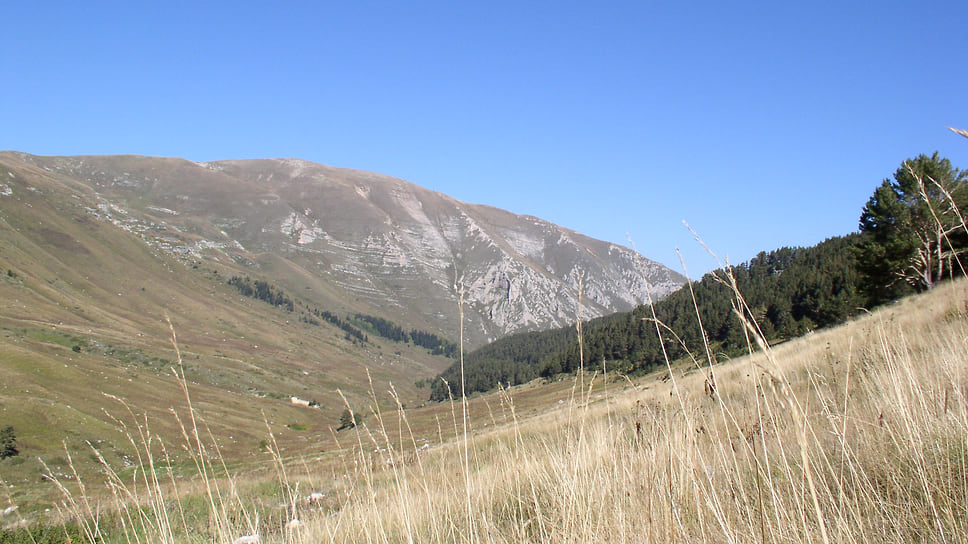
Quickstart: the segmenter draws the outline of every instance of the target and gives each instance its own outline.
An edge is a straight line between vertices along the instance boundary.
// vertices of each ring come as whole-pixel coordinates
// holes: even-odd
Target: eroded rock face
[[[513,332],[566,325],[580,314],[584,319],[627,310],[652,298],[659,299],[682,285],[683,277],[625,247],[593,239],[542,220],[480,205],[467,204],[392,177],[287,159],[195,163],[181,160],[138,157],[35,157],[22,154],[23,160],[91,186],[100,202],[91,212],[124,228],[139,232],[145,240],[173,253],[200,259],[232,259],[235,263],[255,267],[278,258],[325,283],[335,294],[397,322],[428,325],[456,339],[459,320],[458,301],[462,296],[465,334],[471,346]]]

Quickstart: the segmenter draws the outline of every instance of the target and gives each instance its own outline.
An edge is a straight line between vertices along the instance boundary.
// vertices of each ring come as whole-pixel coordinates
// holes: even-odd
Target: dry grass
[[[228,471],[206,437],[204,423],[192,408],[186,385],[187,421],[183,422],[185,447],[193,452],[198,476],[190,483],[169,475],[162,447],[148,434],[147,420],[129,432],[142,453],[141,470],[126,479],[111,477],[110,500],[94,505],[94,492],[65,485],[64,515],[84,521],[90,540],[131,542],[244,541],[246,535],[270,542],[961,542],[968,526],[968,281],[957,281],[883,309],[853,322],[707,369],[675,369],[667,382],[651,376],[634,383],[583,377],[585,387],[568,400],[533,417],[518,417],[515,389],[486,397],[489,425],[464,436],[462,408],[455,401],[438,423],[445,443],[429,448],[413,436],[406,411],[378,412],[341,444],[343,454],[337,467],[283,463],[277,451],[273,483]],[[312,490],[326,494],[312,503],[306,499]]]
[[[908,300],[862,320],[715,368],[717,391],[709,395],[704,371],[589,404],[581,403],[475,437],[470,477],[474,516],[468,518],[461,507],[464,492],[456,452],[439,451],[419,465],[394,470],[389,487],[367,488],[365,493],[348,497],[339,512],[308,524],[311,541],[399,541],[698,542],[960,542],[968,526],[968,410],[968,342],[966,335],[966,282],[958,282],[929,295]]]

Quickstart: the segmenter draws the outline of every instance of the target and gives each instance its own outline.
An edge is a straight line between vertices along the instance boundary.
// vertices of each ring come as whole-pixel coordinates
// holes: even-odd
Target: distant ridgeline
[[[303,304],[299,309],[299,321],[319,327],[322,319],[344,331],[346,341],[366,343],[370,341],[367,332],[398,343],[410,343],[425,348],[433,354],[454,357],[457,351],[456,344],[430,333],[414,329],[408,331],[388,320],[379,317],[361,314],[356,314],[342,318],[328,311]],[[233,276],[227,281],[228,285],[234,286],[242,295],[260,300],[289,312],[296,312],[296,303],[281,289],[263,280],[253,280],[248,277]]]
[[[743,312],[755,321],[769,342],[778,343],[820,327],[841,323],[865,305],[855,256],[860,235],[830,238],[811,248],[784,248],[758,255],[747,263],[730,268],[748,309]],[[732,289],[725,282],[728,275],[718,269],[692,284],[696,305],[688,285],[655,304],[655,314],[662,326],[666,352],[672,361],[690,354],[703,361],[704,346],[697,316],[697,308],[713,354],[718,359],[744,354],[749,349],[744,327],[732,309],[740,306]],[[466,355],[464,363],[466,393],[489,391],[501,384],[507,386],[578,370],[580,359],[575,326],[560,329],[512,335],[498,340]],[[608,371],[628,373],[647,370],[666,363],[649,306],[641,306],[633,311],[595,319],[583,324],[583,347],[586,370],[601,370],[604,362]],[[460,364],[455,362],[432,385],[431,401],[461,395]]]

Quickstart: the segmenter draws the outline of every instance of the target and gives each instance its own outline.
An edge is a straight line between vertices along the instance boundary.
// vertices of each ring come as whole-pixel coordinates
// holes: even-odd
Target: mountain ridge
[[[333,167],[298,159],[260,159],[195,162],[182,159],[131,155],[109,156],[43,157],[6,151],[21,160],[85,185],[96,193],[102,218],[123,223],[133,218],[166,225],[166,234],[155,238],[160,248],[201,259],[228,257],[245,266],[257,268],[280,256],[305,273],[322,277],[366,307],[384,310],[389,306],[421,326],[456,338],[458,328],[452,319],[463,279],[467,341],[476,346],[509,333],[566,325],[578,316],[578,283],[582,283],[582,315],[597,316],[632,308],[650,297],[661,298],[683,283],[681,276],[623,246],[597,240],[533,216],[518,215],[492,206],[466,203],[398,178],[361,170]]]

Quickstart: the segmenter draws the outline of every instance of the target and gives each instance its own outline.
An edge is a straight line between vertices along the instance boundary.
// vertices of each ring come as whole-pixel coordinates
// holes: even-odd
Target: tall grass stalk
[[[456,290],[458,295],[459,331],[459,353],[461,384],[462,436],[466,507],[466,521],[467,533],[470,542],[474,543],[474,532],[472,528],[475,522],[472,502],[468,429],[469,425],[468,413],[464,353],[464,307],[465,287],[462,276],[457,283]]]

